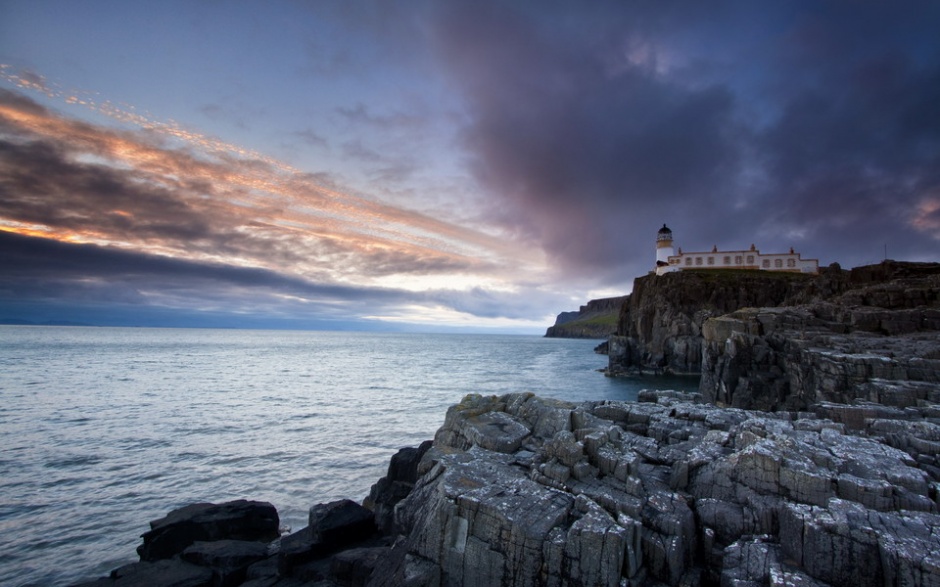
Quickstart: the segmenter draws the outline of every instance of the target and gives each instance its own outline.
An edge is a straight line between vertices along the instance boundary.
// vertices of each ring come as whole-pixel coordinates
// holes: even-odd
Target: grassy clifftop
[[[564,312],[557,317],[555,325],[547,329],[545,337],[572,338],[588,338],[605,339],[616,332],[622,304],[628,298],[625,296],[592,300],[580,308],[578,312]]]

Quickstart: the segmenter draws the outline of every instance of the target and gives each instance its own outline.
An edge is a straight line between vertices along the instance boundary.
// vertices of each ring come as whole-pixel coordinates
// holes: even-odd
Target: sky
[[[0,318],[120,325],[542,333],[559,312],[573,310],[591,299],[625,294],[654,267],[656,231],[666,223],[685,252],[756,248],[765,253],[789,251],[847,268],[885,259],[940,262],[940,3],[933,1],[538,0],[268,1],[187,0],[183,2],[0,0]]]

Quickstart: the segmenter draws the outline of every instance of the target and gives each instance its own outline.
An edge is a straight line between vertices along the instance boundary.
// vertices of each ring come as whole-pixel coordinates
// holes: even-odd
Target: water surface
[[[122,564],[136,561],[135,549],[149,521],[188,503],[248,498],[272,502],[286,525],[301,528],[311,505],[346,497],[360,501],[386,469],[389,457],[400,447],[414,445],[433,436],[448,407],[469,393],[496,394],[525,391],[572,401],[611,399],[632,400],[642,387],[695,387],[690,381],[608,379],[599,373],[607,358],[592,351],[598,341],[557,339],[529,336],[0,326],[0,575],[0,584],[58,586],[102,575]]]

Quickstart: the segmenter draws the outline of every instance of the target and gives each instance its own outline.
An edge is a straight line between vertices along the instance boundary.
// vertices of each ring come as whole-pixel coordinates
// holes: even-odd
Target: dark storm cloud
[[[1,315],[26,303],[41,307],[59,309],[52,319],[70,319],[95,306],[112,305],[111,315],[128,315],[128,307],[137,307],[141,317],[172,310],[182,316],[188,311],[196,315],[207,312],[220,316],[252,315],[256,317],[356,321],[367,315],[393,317],[400,314],[399,307],[417,304],[431,304],[483,317],[535,320],[542,318],[537,303],[562,304],[565,298],[535,290],[525,296],[488,292],[478,288],[470,291],[433,290],[418,292],[391,288],[365,287],[320,283],[259,268],[189,261],[87,244],[73,244],[0,231],[0,318],[20,317]],[[100,312],[95,320],[107,320],[108,312]],[[166,323],[165,316],[154,324]]]
[[[665,221],[677,232],[678,244],[688,250],[739,247],[755,242],[764,250],[796,246],[806,255],[853,264],[876,260],[869,239],[894,243],[898,258],[935,258],[940,231],[930,220],[940,202],[940,17],[937,4],[821,2],[774,5],[724,1],[704,9],[699,2],[634,2],[550,3],[451,3],[437,13],[431,28],[443,69],[464,97],[468,114],[462,142],[471,155],[475,177],[498,199],[499,221],[529,236],[568,269],[622,280],[624,272],[640,274],[649,268],[656,229]]]
[[[197,293],[201,289],[208,292],[217,291],[218,284],[250,288],[265,288],[288,293],[356,300],[389,296],[391,292],[371,291],[332,285],[318,285],[263,269],[195,262],[86,244],[70,244],[48,239],[23,236],[0,231],[0,257],[2,264],[0,271],[6,292],[19,287],[34,289],[29,297],[70,297],[69,289],[63,289],[61,284],[79,284],[83,282],[97,282],[104,288],[119,287],[156,290],[177,289]],[[49,276],[54,279],[49,286]]]

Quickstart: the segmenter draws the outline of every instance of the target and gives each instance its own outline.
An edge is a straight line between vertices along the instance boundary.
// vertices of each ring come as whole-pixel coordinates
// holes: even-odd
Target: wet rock
[[[368,509],[348,499],[344,499],[324,504],[319,504],[312,507],[309,513],[309,524],[311,539],[325,545],[332,550],[336,550],[347,545],[365,540],[374,534],[376,529],[372,512]]]
[[[196,541],[239,540],[269,542],[277,538],[279,519],[276,509],[270,503],[253,501],[239,500],[220,504],[203,503],[191,505],[175,510],[163,518],[150,522],[151,530],[142,535],[143,543],[137,550],[141,561],[154,561],[174,557]]]
[[[342,586],[360,587],[365,585],[371,576],[375,567],[381,559],[389,554],[390,547],[372,547],[370,548],[357,548],[343,551],[334,555],[331,559],[330,575],[333,580]]]

